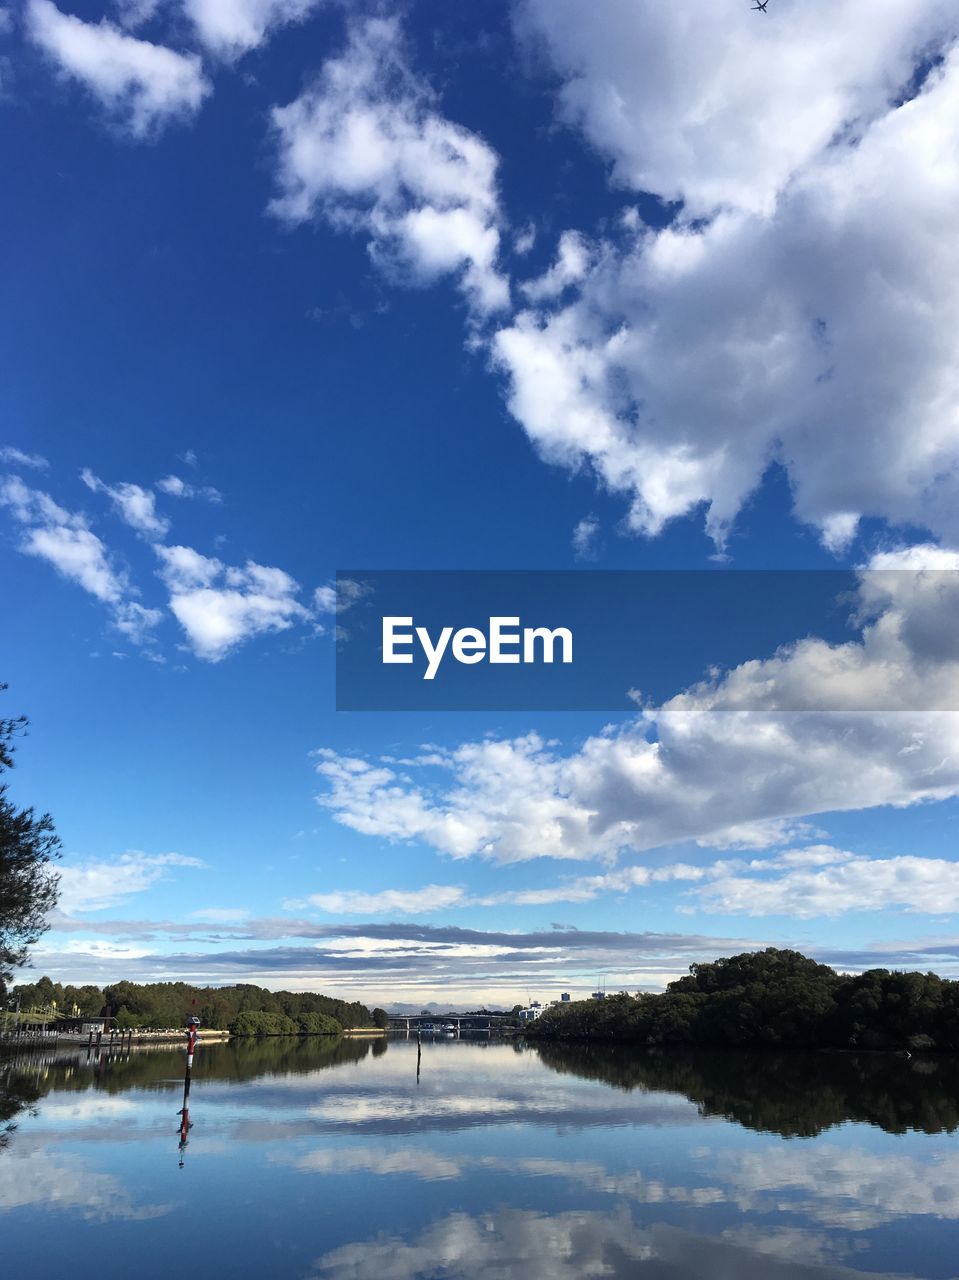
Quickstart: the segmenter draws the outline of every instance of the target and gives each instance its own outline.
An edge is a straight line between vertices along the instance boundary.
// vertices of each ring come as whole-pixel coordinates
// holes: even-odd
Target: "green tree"
[[[387,1029],[389,1025],[389,1015],[384,1009],[377,1007],[372,1012],[373,1025],[381,1029]]]
[[[46,915],[57,902],[59,878],[51,865],[59,855],[60,843],[49,814],[37,816],[32,808],[19,809],[8,799],[6,782],[0,785],[0,995],[4,994],[12,969],[24,963],[30,947],[46,928]],[[26,717],[0,720],[0,774],[13,767],[14,739],[26,729]],[[0,692],[7,687],[0,683]]]

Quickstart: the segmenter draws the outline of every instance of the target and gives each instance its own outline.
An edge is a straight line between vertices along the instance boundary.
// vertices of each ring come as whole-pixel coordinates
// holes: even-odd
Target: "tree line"
[[[690,966],[689,974],[669,984],[663,993],[616,994],[606,998],[552,1006],[526,1032],[535,1037],[597,1041],[627,1041],[649,1045],[695,1045],[793,1048],[959,1050],[959,982],[941,979],[937,974],[874,969],[850,977],[794,951],[769,948]]]
[[[19,1004],[21,1011],[46,1016],[107,1016],[116,1018],[120,1028],[156,1029],[182,1026],[187,1016],[196,1015],[204,1027],[232,1031],[238,1035],[337,1034],[345,1029],[388,1025],[388,1017],[382,1009],[371,1010],[360,1001],[348,1001],[312,992],[271,991],[248,983],[222,987],[200,987],[180,982],[138,984],[125,980],[106,986],[59,984],[44,975],[36,983],[14,986],[7,1005]]]

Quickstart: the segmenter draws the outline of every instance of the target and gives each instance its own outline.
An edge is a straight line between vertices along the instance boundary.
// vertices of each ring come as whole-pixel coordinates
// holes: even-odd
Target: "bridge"
[[[458,1035],[463,1031],[490,1031],[496,1029],[512,1028],[515,1024],[515,1019],[512,1014],[478,1013],[448,1013],[444,1014],[396,1015],[390,1016],[389,1029],[413,1032],[442,1033],[446,1032]]]

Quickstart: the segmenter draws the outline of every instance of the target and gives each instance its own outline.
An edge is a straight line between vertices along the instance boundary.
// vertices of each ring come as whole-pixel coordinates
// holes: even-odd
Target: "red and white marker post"
[[[189,1117],[189,1099],[194,1055],[198,1038],[199,1018],[192,1015],[186,1021],[186,1065],[184,1083],[183,1105],[179,1115],[181,1121],[179,1135],[179,1151],[180,1155],[179,1164],[182,1169],[184,1163],[185,1151],[189,1141],[189,1130],[193,1127]]]

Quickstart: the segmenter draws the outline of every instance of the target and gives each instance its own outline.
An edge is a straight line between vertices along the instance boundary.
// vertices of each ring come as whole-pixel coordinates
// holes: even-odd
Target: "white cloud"
[[[161,563],[160,575],[170,593],[170,608],[183,628],[196,656],[216,663],[240,644],[257,635],[279,632],[311,617],[310,611],[298,601],[299,584],[282,570],[247,561],[243,568],[231,567],[214,558],[205,557],[193,549],[180,545],[156,547]]]
[[[152,855],[133,850],[112,861],[95,860],[74,864],[67,864],[59,868],[60,890],[58,909],[64,913],[95,911],[114,906],[133,894],[145,891],[167,876],[170,867],[198,868],[204,865],[200,860],[174,853]]]
[[[534,302],[556,299],[570,286],[583,280],[589,271],[593,257],[591,248],[581,234],[575,231],[564,231],[560,237],[556,262],[543,275],[522,285],[521,290],[529,300]]]
[[[372,589],[368,584],[343,577],[339,577],[335,583],[330,583],[317,587],[313,594],[314,609],[319,613],[344,613],[369,595]]]
[[[895,0],[778,0],[774,22],[758,21],[739,0],[714,0],[706,7],[694,0],[674,0],[668,5],[638,5],[629,0],[607,0],[601,20],[578,0],[517,0],[517,28],[538,43],[561,77],[560,110],[613,164],[614,181],[627,188],[655,193],[667,201],[682,201],[694,217],[726,207],[768,214],[791,178],[844,133],[859,131],[887,110],[911,78],[915,64],[930,48],[957,34],[955,8],[948,0],[921,0],[906,6]]]
[[[114,6],[117,12],[119,22],[126,30],[132,30],[149,21],[157,14],[163,4],[163,0],[114,0]]]
[[[4,1154],[0,1169],[0,1207],[6,1210],[25,1208],[57,1213],[69,1210],[89,1222],[104,1222],[116,1219],[140,1221],[170,1213],[174,1205],[158,1203],[137,1207],[125,1180],[97,1169],[94,1162],[51,1148],[14,1143]],[[45,1114],[49,1114],[50,1107],[44,1107]]]
[[[332,1147],[312,1150],[297,1158],[294,1167],[302,1172],[324,1174],[352,1174],[360,1171],[384,1176],[407,1175],[429,1181],[458,1178],[462,1171],[461,1163],[455,1159],[430,1152],[418,1147],[405,1150],[382,1151],[367,1147]]]
[[[710,912],[754,916],[783,915],[793,918],[829,918],[856,911],[900,910],[912,913],[943,914],[959,911],[959,864],[944,859],[904,856],[876,859],[823,849],[796,851],[765,863],[718,865],[709,870],[710,883],[694,890],[691,895],[700,909]]]
[[[285,910],[313,906],[331,914],[352,915],[375,915],[393,913],[404,915],[423,915],[439,910],[475,907],[546,905],[565,902],[572,903],[590,901],[605,895],[627,893],[634,888],[669,881],[685,882],[702,880],[708,873],[707,869],[680,864],[660,868],[630,867],[599,875],[575,877],[557,885],[536,889],[508,890],[494,893],[472,894],[460,886],[432,884],[410,889],[389,889],[377,891],[342,890],[310,895],[304,899],[290,900],[284,903]],[[723,872],[735,864],[718,864]]]
[[[373,18],[353,28],[347,53],[326,63],[317,81],[293,102],[272,112],[278,151],[279,194],[270,207],[274,214],[293,225],[321,216],[338,228],[366,233],[374,259],[422,284],[454,273],[474,309],[485,314],[508,304],[508,284],[496,267],[500,243],[495,154],[479,137],[436,113],[430,90],[413,76],[402,59],[397,21]]]
[[[195,116],[212,87],[203,75],[200,57],[193,54],[185,54],[129,36],[103,18],[98,24],[86,23],[74,16],[62,13],[50,0],[29,0],[25,18],[29,35],[64,76],[78,81],[97,98],[104,108],[136,138],[152,137],[171,121]]]
[[[49,465],[47,459],[39,455],[26,453],[13,446],[2,446],[0,450],[0,461],[14,466],[27,467],[34,469],[45,469]]]
[[[779,914],[798,919],[831,918],[857,911],[892,910],[937,915],[959,911],[959,862],[910,855],[874,858],[822,844],[788,849],[753,860],[725,859],[702,865],[676,863],[658,867],[628,866],[601,874],[573,877],[552,886],[478,894],[467,892],[462,886],[431,884],[417,888],[374,891],[338,890],[284,903],[286,910],[312,906],[333,915],[426,915],[438,910],[590,902],[607,896],[628,894],[636,889],[671,883],[681,888],[674,908],[689,915],[696,911],[761,917]]]
[[[0,481],[0,506],[7,506],[23,529],[19,545],[20,552],[48,561],[64,577],[76,583],[102,603],[109,607],[115,627],[134,642],[142,643],[161,618],[160,611],[143,607],[132,596],[136,594],[130,585],[124,572],[113,565],[105,544],[91,531],[84,517],[64,510],[45,492],[27,487],[18,477],[8,476]]]
[[[184,11],[195,27],[201,41],[207,49],[217,56],[226,60],[233,60],[264,43],[276,29],[301,21],[320,4],[323,0],[183,0]]]
[[[207,907],[190,912],[190,918],[204,923],[225,924],[233,924],[242,922],[248,919],[251,913],[248,908],[229,908]]]
[[[959,574],[930,571],[920,573],[865,573],[859,601],[868,614],[859,638],[840,645],[806,638],[768,659],[746,662],[655,707],[620,729],[607,729],[566,754],[534,733],[513,739],[466,742],[439,756],[440,779],[409,761],[401,774],[395,764],[320,751],[316,768],[327,787],[319,799],[340,822],[362,833],[386,839],[422,841],[449,855],[512,862],[547,856],[560,859],[615,858],[621,850],[640,851],[692,838],[708,844],[776,842],[797,818],[885,805],[902,806],[959,795],[959,711],[936,708],[959,708],[959,643],[954,623],[959,611]]]
[[[135,484],[124,482],[110,487],[92,473],[88,467],[81,471],[81,480],[93,492],[106,494],[123,520],[139,532],[152,539],[164,537],[171,526],[166,518],[158,516],[156,512],[154,492]]]
[[[778,1258],[768,1232],[745,1236],[742,1242],[698,1235],[659,1221],[646,1228],[635,1221],[625,1203],[610,1213],[583,1209],[545,1214],[510,1207],[475,1216],[458,1211],[434,1222],[414,1236],[380,1235],[339,1246],[316,1260],[312,1276],[341,1280],[413,1280],[436,1272],[439,1258],[446,1280],[466,1280],[478,1275],[503,1276],[522,1274],[530,1280],[579,1280],[583,1277],[682,1276],[686,1280],[787,1280],[815,1276],[822,1280],[894,1280],[893,1274],[855,1270],[831,1261],[818,1265],[824,1248],[821,1236],[792,1232],[788,1257]],[[652,1178],[637,1198],[648,1202],[681,1201],[701,1206],[715,1204],[725,1198],[715,1187],[674,1188]],[[511,1171],[524,1175],[574,1175],[577,1167],[568,1161],[562,1174],[560,1162],[515,1162]],[[632,1189],[640,1180],[597,1175],[595,1167],[581,1161],[583,1180],[597,1190],[610,1192],[618,1181]],[[923,1180],[931,1192],[946,1183],[947,1171]],[[486,1161],[505,1172],[507,1161]],[[782,1164],[793,1153],[780,1147]],[[775,1204],[777,1214],[784,1213],[783,1203]]]
[[[599,521],[593,516],[588,516],[580,520],[574,528],[572,540],[573,549],[577,558],[586,560],[594,559],[597,553],[597,541],[599,534]]]
[[[423,914],[460,905],[465,893],[460,887],[433,884],[410,890],[390,889],[374,892],[348,890],[310,895],[306,900],[308,904],[328,913],[348,915],[377,914],[396,912],[402,914]],[[285,905],[303,905],[290,903]]]
[[[959,49],[948,50],[917,98],[887,112],[888,98],[910,75],[916,43],[946,30],[944,6],[869,5],[849,0],[817,22],[806,5],[786,6],[755,40],[773,39],[769,60],[756,47],[742,69],[718,31],[743,25],[724,2],[691,22],[688,5],[610,7],[610,22],[593,23],[582,12],[560,31],[570,5],[532,4],[558,42],[590,27],[583,48],[621,44],[621,60],[636,94],[660,104],[646,117],[611,93],[606,99],[640,149],[670,97],[668,70],[643,78],[636,67],[655,55],[665,31],[676,58],[689,57],[680,90],[691,95],[688,121],[679,112],[679,142],[715,109],[730,146],[679,147],[673,128],[661,133],[661,164],[680,166],[669,181],[634,172],[631,180],[688,201],[668,229],[626,228],[596,249],[591,267],[565,303],[521,311],[493,340],[494,361],[508,375],[509,408],[547,461],[570,468],[590,467],[603,485],[628,499],[630,527],[655,536],[668,521],[704,507],[708,532],[719,543],[770,464],[778,461],[789,473],[796,515],[819,529],[826,545],[838,552],[848,546],[863,516],[927,528],[948,541],[959,537],[956,344],[959,333],[959,247],[949,228],[959,197]],[[805,139],[801,111],[791,120],[798,78],[783,100],[747,89],[754,108],[727,116],[713,94],[743,73],[791,83],[795,59],[817,65],[815,95],[803,80],[800,95],[810,111],[827,110],[828,119]],[[715,57],[721,66],[719,86],[695,80],[699,64]],[[630,43],[620,26],[653,31],[649,47]],[[833,70],[851,90],[829,106]],[[794,52],[789,42],[799,24],[809,32]],[[840,125],[854,118],[857,126],[827,146]],[[832,51],[820,68],[819,31]],[[716,199],[722,206],[703,221],[694,218]],[[789,126],[773,127],[780,105]],[[861,29],[861,38],[847,43],[846,30]],[[959,30],[951,5],[949,34]]]
[[[521,229],[515,235],[513,241],[513,251],[520,256],[524,256],[530,252],[536,243],[537,233],[535,225],[531,222]]]
[[[195,498],[204,500],[214,504],[222,503],[222,495],[217,489],[211,486],[196,486],[185,481],[180,477],[170,474],[156,482],[156,488],[168,496],[189,499]]]
[[[741,823],[696,841],[702,847],[729,850],[758,850],[786,844],[790,841],[808,838],[821,833],[808,823],[779,819],[769,819],[752,822]]]
[[[959,1171],[959,1162],[953,1152],[943,1152],[935,1160],[919,1160],[909,1156],[820,1143],[795,1148],[792,1144],[778,1144],[746,1153],[726,1152],[719,1157],[717,1175],[743,1212],[783,1211],[784,1205],[830,1227],[862,1232],[901,1218],[921,1215],[947,1220],[959,1220],[959,1193],[955,1179]]]

